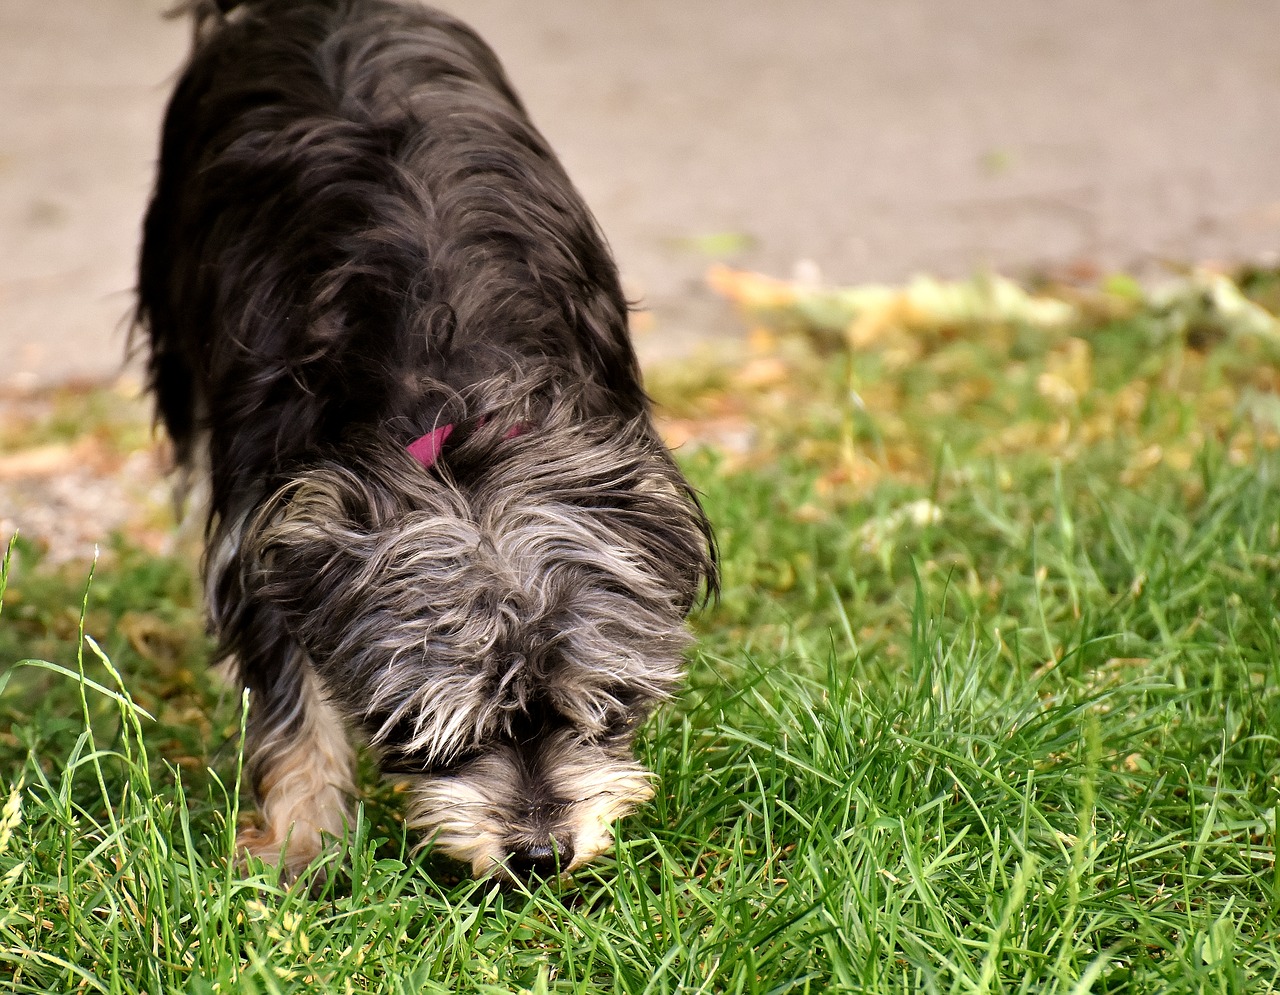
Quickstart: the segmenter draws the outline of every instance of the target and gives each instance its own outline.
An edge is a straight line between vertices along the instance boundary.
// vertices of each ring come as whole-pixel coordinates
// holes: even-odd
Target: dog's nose
[[[573,859],[573,849],[571,844],[565,837],[549,836],[545,842],[525,843],[513,846],[505,862],[508,871],[513,877],[528,880],[535,877],[549,879],[567,870]]]

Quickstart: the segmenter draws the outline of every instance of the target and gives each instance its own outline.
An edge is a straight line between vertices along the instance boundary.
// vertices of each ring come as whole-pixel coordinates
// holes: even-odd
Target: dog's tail
[[[168,13],[168,16],[184,16],[193,14],[199,18],[216,17],[224,17],[230,14],[237,8],[252,2],[252,0],[180,0]]]
[[[224,16],[246,1],[244,0],[180,0],[165,12],[166,17],[176,18],[193,15],[199,17],[209,17]]]
[[[176,6],[175,13],[180,14],[193,13],[209,15],[225,15],[247,0],[184,0]]]
[[[179,19],[190,18],[193,26],[193,39],[197,45],[224,24],[235,13],[236,9],[246,4],[250,0],[179,0],[166,11],[164,17],[171,19]]]
[[[212,20],[222,20],[248,0],[179,0],[164,13],[167,18],[179,18],[192,17],[198,26]]]
[[[257,2],[261,4],[266,0],[179,0],[166,12],[165,16],[171,18],[191,17],[194,21],[197,40],[203,38],[205,29],[225,23],[241,13],[240,8],[246,8]],[[289,6],[288,0],[276,1],[281,6]],[[328,0],[327,6],[335,4],[336,0]]]

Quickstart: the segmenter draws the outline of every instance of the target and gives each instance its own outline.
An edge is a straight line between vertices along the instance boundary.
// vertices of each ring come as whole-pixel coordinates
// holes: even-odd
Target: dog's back
[[[212,456],[214,508],[225,511],[230,492],[350,432],[374,426],[412,438],[456,413],[444,412],[453,393],[536,360],[606,393],[600,404],[616,412],[638,414],[644,406],[617,273],[591,216],[525,112],[488,47],[468,29],[440,12],[381,0],[256,0],[223,17],[210,6],[199,14],[196,49],[167,113],[157,188],[145,224],[139,284],[139,317],[151,333],[151,377],[161,414],[183,461],[189,460],[204,425],[218,425]]]

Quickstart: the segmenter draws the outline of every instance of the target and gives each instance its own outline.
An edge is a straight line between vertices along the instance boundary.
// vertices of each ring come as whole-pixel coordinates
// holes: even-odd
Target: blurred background
[[[649,0],[637,4],[591,0],[452,0],[443,5],[472,23],[497,50],[536,121],[556,146],[615,247],[630,293],[652,311],[638,323],[638,347],[647,359],[683,354],[700,342],[741,334],[731,310],[706,288],[703,274],[713,260],[788,277],[798,264],[832,282],[899,281],[917,272],[959,277],[987,267],[1011,274],[1091,275],[1121,268],[1146,278],[1183,262],[1274,261],[1280,234],[1280,4],[1255,0],[964,0],[798,0],[771,4],[729,0]],[[187,45],[188,25],[160,17],[169,0],[0,0],[0,386],[23,389],[71,378],[109,378],[120,373],[138,227],[148,191],[162,107]]]

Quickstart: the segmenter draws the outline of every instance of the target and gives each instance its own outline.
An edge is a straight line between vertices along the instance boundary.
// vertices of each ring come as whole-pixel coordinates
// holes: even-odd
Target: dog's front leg
[[[239,832],[236,849],[271,864],[282,864],[285,875],[292,880],[322,851],[328,837],[341,839],[349,824],[349,800],[354,792],[354,757],[343,719],[325,697],[323,688],[303,652],[295,650],[268,680],[259,668],[243,667],[251,690],[246,749],[246,768],[259,809],[260,825]]]

